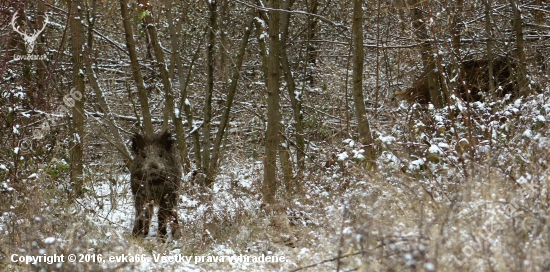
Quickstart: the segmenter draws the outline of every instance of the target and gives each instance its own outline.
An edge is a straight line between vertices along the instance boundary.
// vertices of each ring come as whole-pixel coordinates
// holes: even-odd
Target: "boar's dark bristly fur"
[[[498,57],[493,60],[493,71],[494,81],[496,89],[491,91],[490,86],[488,64],[488,59],[479,59],[467,60],[460,63],[460,76],[456,78],[460,80],[456,89],[451,91],[461,96],[466,101],[482,101],[485,96],[490,95],[497,97],[503,97],[507,94],[515,95],[518,91],[518,87],[513,75],[515,67],[513,59],[505,57]],[[395,97],[404,100],[426,104],[431,102],[427,76],[428,72],[423,72],[413,83],[411,87],[402,91],[395,92]],[[446,74],[449,75],[452,67],[449,64]]]
[[[167,233],[167,225],[171,224],[172,236],[177,239],[179,235],[178,219],[176,209],[177,205],[178,191],[181,185],[181,169],[175,146],[175,142],[168,131],[163,133],[150,136],[144,136],[137,133],[132,136],[131,141],[131,148],[134,155],[134,160],[131,167],[131,187],[135,202],[135,221],[133,231],[134,236],[140,236],[144,237],[148,235],[150,222],[154,212],[153,206],[158,205],[159,207],[158,215],[159,233],[161,238],[165,237]]]

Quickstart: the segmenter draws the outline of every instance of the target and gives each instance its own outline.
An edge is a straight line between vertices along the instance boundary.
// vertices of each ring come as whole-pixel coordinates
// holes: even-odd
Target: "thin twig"
[[[290,271],[293,272],[294,272],[310,268],[315,267],[322,264],[335,261],[339,259],[341,259],[357,255],[363,254],[365,252],[363,251],[359,251],[361,252],[357,252],[339,256],[316,263],[306,266],[297,268],[297,269]]]
[[[318,14],[315,14],[303,11],[294,10],[276,9],[265,7],[259,6],[249,3],[238,0],[234,1],[249,7],[265,11],[270,11],[285,12],[295,14],[310,16],[315,17],[321,20],[322,21],[337,27],[342,28],[347,30],[349,28],[348,27],[342,24],[334,22],[323,16]]]

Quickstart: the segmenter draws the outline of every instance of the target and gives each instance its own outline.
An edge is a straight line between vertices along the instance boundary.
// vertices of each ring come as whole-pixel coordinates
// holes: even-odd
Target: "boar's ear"
[[[160,142],[163,147],[167,150],[170,150],[172,147],[174,143],[174,140],[172,139],[172,135],[170,131],[166,130],[161,136],[160,138]]]
[[[131,138],[131,148],[133,152],[136,152],[141,149],[145,146],[145,138],[141,135],[137,133],[135,133]]]

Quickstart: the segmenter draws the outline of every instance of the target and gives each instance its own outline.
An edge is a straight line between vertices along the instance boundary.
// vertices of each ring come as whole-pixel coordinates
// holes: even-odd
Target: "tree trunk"
[[[214,142],[210,167],[207,177],[207,184],[212,182],[218,167],[218,162],[220,155],[220,150],[223,137],[230,118],[230,112],[237,88],[237,84],[240,77],[240,71],[246,51],[245,51],[248,44],[249,37],[254,24],[254,17],[252,13],[245,29],[245,30],[238,53],[232,75],[230,85],[228,90],[224,109]]]
[[[151,43],[153,47],[158,68],[160,70],[165,96],[165,108],[175,127],[178,144],[178,148],[184,169],[184,173],[190,171],[190,164],[188,159],[187,148],[185,138],[185,134],[179,114],[176,115],[171,83],[163,52],[159,42],[155,24],[150,13],[148,13],[144,18],[147,24],[147,30],[151,39]]]
[[[353,44],[353,71],[352,75],[353,93],[353,97],[358,124],[360,140],[365,149],[365,156],[371,167],[374,163],[375,158],[374,147],[374,142],[371,134],[370,127],[366,114],[363,92],[362,88],[363,84],[362,78],[363,78],[364,51],[363,44],[363,32],[362,23],[363,21],[362,0],[354,0],[354,11],[352,36]]]
[[[230,0],[218,0],[222,2],[219,3],[220,9],[219,7],[218,22],[218,28],[220,48],[224,48],[219,52],[220,61],[218,66],[220,70],[219,73],[219,80],[222,82],[227,82],[229,71],[226,69],[228,62],[231,63],[228,50],[230,43],[229,39],[227,36],[227,29],[231,27],[231,23],[227,21],[232,19],[229,14],[229,5]]]
[[[32,80],[32,63],[31,61],[27,59],[23,59],[22,62],[23,65],[22,70],[23,77],[26,82],[31,82]],[[22,16],[21,16],[17,18],[17,25],[23,25],[25,20],[24,20]],[[27,45],[25,44],[21,49],[21,55],[25,55],[27,51]],[[32,103],[36,102],[31,100],[30,102]],[[21,10],[20,13],[23,13],[23,10]],[[31,99],[35,99],[32,96]]]
[[[293,182],[293,175],[292,162],[290,158],[290,151],[287,145],[282,143],[286,142],[283,135],[284,131],[284,126],[281,124],[279,128],[280,141],[279,150],[279,159],[283,172],[284,183],[286,184],[285,188],[292,188]],[[269,63],[269,59],[268,52],[264,37],[265,29],[264,30],[265,24],[259,20],[256,20],[256,26],[259,44],[261,53],[262,61],[262,69],[264,76],[264,80],[268,86],[269,77],[268,68]],[[260,10],[259,12],[259,17],[263,19],[269,17],[265,12]],[[280,53],[285,50],[279,49]],[[262,4],[258,1],[257,1],[258,5]],[[289,2],[285,2],[285,4],[290,4]],[[295,97],[296,95],[294,92],[293,94]],[[283,9],[287,9],[285,6]],[[282,21],[280,24],[283,25]],[[278,42],[281,44],[283,42]],[[283,14],[280,18],[282,18]]]
[[[88,10],[87,49],[86,59],[84,61],[86,69],[86,75],[91,87],[94,91],[100,108],[108,125],[110,134],[113,138],[113,142],[116,146],[117,150],[122,154],[125,159],[125,165],[130,168],[132,161],[130,153],[128,149],[124,144],[116,123],[116,121],[109,107],[109,105],[98,82],[92,67],[92,61],[91,56],[93,51],[94,41],[93,35],[94,25],[96,18],[97,0],[92,0],[91,2],[92,8]]]
[[[291,154],[283,134],[284,128],[283,124],[280,124],[280,129],[281,133],[280,136],[279,155],[279,159],[283,173],[283,177],[285,186],[286,193],[294,193],[298,191],[298,189],[294,183],[292,162],[291,159]]]
[[[191,111],[190,106],[187,102],[187,85],[188,79],[185,78],[183,64],[181,59],[178,41],[179,40],[179,36],[173,21],[173,17],[171,11],[172,0],[165,0],[164,2],[166,11],[167,21],[169,26],[170,38],[173,55],[174,64],[178,70],[179,84],[181,95],[181,101],[182,105],[179,107],[183,107],[190,129],[193,129],[193,117]],[[200,141],[198,132],[193,133],[196,168],[200,168],[201,164],[201,160]],[[181,127],[182,134],[177,136],[178,138],[178,144],[183,145],[185,144],[185,136],[183,131],[183,127]],[[177,111],[175,124],[181,124],[182,122],[181,112]],[[190,71],[192,68],[191,64]]]
[[[73,64],[73,89],[71,89],[70,98],[65,95],[64,99],[75,101],[72,110],[72,117],[71,132],[72,136],[71,147],[71,167],[70,178],[75,187],[76,195],[82,197],[83,175],[83,155],[84,127],[85,119],[84,110],[85,88],[83,60],[84,54],[83,48],[84,40],[84,28],[81,21],[84,17],[81,11],[82,4],[80,0],[68,1],[68,5],[70,9],[70,14],[71,45]]]
[[[286,43],[288,36],[290,17],[290,13],[284,11],[281,15],[281,42],[282,48],[280,52],[281,56],[281,64],[290,98],[293,111],[294,125],[296,132],[296,158],[299,169],[303,170],[305,166],[304,160],[305,156],[305,146],[303,125],[302,104],[300,93],[296,93],[296,84],[292,75],[292,72],[286,50]],[[288,10],[290,9],[294,1],[292,0],[288,0],[283,4],[283,9]]]
[[[430,100],[436,108],[441,108],[444,106],[444,102],[441,90],[438,73],[435,70],[436,67],[434,58],[432,53],[433,51],[432,46],[428,40],[429,36],[425,24],[425,19],[420,8],[423,2],[419,0],[412,0],[411,3],[413,7],[412,12],[413,27],[415,28],[415,34],[420,41],[422,42],[420,48],[425,71],[424,72],[427,78]]]
[[[521,12],[519,6],[521,0],[511,0],[511,4],[513,12],[513,20],[514,30],[516,34],[516,47],[517,67],[516,78],[517,76],[518,87],[521,94],[525,95],[530,93],[529,83],[527,77],[526,61],[526,57],[524,49],[523,26],[522,28],[523,21],[521,17]]]
[[[307,58],[306,65],[308,66],[306,69],[307,73],[306,74],[306,81],[311,87],[313,84],[313,69],[316,63],[317,55],[316,47],[312,41],[315,37],[316,32],[316,28],[318,20],[317,18],[312,16],[307,16],[307,48],[306,46],[307,55],[306,53]],[[316,14],[318,7],[318,0],[312,0],[311,4],[308,8],[308,12],[312,14]]]
[[[267,24],[267,15],[263,10],[258,10],[258,15],[255,19],[256,35],[257,35],[260,52],[262,59],[262,65],[261,67],[263,75],[264,80],[267,87],[267,81],[269,77],[268,74],[268,58],[267,45],[264,33],[266,32]],[[255,0],[258,5],[261,5],[261,2],[259,0]]]
[[[461,24],[461,16],[463,5],[463,0],[454,1],[448,0],[446,5],[453,8],[447,8],[447,16],[451,18],[450,25],[450,33],[452,41],[452,72],[449,76],[452,78],[458,78],[455,84],[455,90],[459,87],[464,86],[464,72],[461,65],[462,61],[461,50],[461,33],[462,29]]]
[[[145,88],[136,50],[134,36],[132,27],[131,22],[132,18],[129,14],[128,7],[128,0],[120,0],[121,10],[122,19],[125,32],[126,44],[129,53],[131,64],[132,74],[137,86],[138,94],[140,102],[142,116],[143,122],[143,128],[145,133],[151,135],[155,132],[151,121],[151,116],[149,107],[148,103],[147,92]]]
[[[535,0],[535,5],[541,9],[534,10],[534,19],[536,24],[540,26],[541,25],[542,25],[544,21],[543,22],[544,17],[544,13],[542,10],[542,0]]]
[[[213,59],[216,37],[217,15],[217,0],[210,0],[208,6],[210,15],[208,28],[207,41],[206,63],[207,67],[207,78],[205,94],[204,116],[203,133],[203,142],[202,146],[203,150],[202,157],[202,170],[204,173],[208,173],[210,161],[210,149],[212,106],[212,100],[214,84],[214,57]]]
[[[495,91],[495,84],[493,66],[493,47],[492,26],[492,22],[491,18],[492,6],[491,0],[484,0],[485,10],[485,21],[486,19],[485,27],[487,39],[486,50],[487,56],[489,84],[490,92]]]
[[[463,0],[459,0],[457,1],[449,1],[449,6],[453,6],[453,8],[448,9],[449,15],[452,19],[451,20],[451,26],[450,30],[452,39],[452,45],[454,53],[459,63],[462,59],[460,49],[462,27],[461,26],[462,17],[461,17],[463,6]]]
[[[279,11],[269,10],[269,46],[268,69],[268,85],[267,92],[268,96],[267,101],[267,128],[265,140],[264,180],[262,191],[265,203],[274,203],[278,184],[276,175],[277,171],[276,161],[280,138],[279,133],[280,122],[279,101],[280,74],[279,61],[279,54],[280,50],[279,41],[279,33],[280,15]],[[280,5],[279,0],[271,0],[271,9],[279,9]]]
[[[46,89],[44,85],[44,81],[46,77],[47,65],[46,61],[41,60],[37,62],[37,67],[38,83],[37,90],[35,93],[35,97],[31,96],[31,99],[35,99],[35,101],[39,103],[43,103],[43,97],[46,92]],[[38,26],[42,27],[45,21],[44,17],[46,10],[45,4],[41,1],[37,1],[38,12],[40,16],[37,17],[37,22]],[[37,46],[38,55],[45,55],[46,53],[44,46],[38,45]],[[46,40],[45,35],[39,35],[38,39],[39,43],[45,44]],[[36,106],[38,104],[33,103],[33,106]]]
[[[187,73],[185,81],[182,88],[182,96],[180,102],[180,104],[184,111],[191,131],[190,134],[192,135],[194,143],[195,159],[195,164],[197,169],[201,168],[202,163],[201,152],[201,147],[199,131],[199,126],[195,127],[191,110],[191,105],[187,97],[187,87],[191,79],[191,75],[193,70],[194,64],[198,58],[200,52],[202,47],[202,42],[199,41],[198,46],[195,52],[191,61],[190,66]]]

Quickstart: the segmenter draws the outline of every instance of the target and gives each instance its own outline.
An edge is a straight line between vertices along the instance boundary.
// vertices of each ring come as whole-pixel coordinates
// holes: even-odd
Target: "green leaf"
[[[140,20],[146,18],[144,17],[150,16],[150,12],[149,11],[145,9],[146,10],[142,10],[139,15]]]

